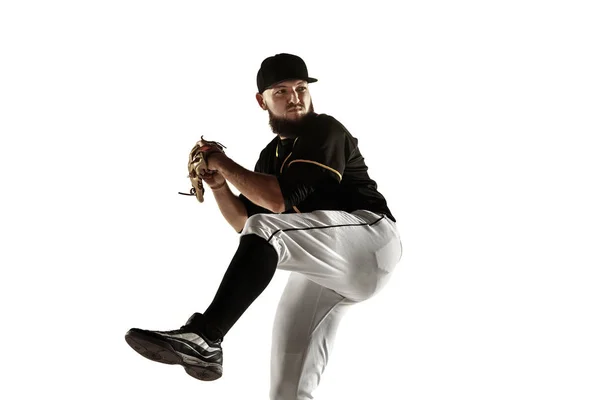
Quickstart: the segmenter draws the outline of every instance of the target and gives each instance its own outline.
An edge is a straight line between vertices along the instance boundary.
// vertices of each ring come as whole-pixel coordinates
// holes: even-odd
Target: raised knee
[[[258,224],[259,222],[262,218],[262,214],[254,214],[248,218],[246,223],[247,225],[251,225]]]
[[[255,214],[248,218],[241,233],[243,235],[255,234],[266,239],[268,239],[270,235],[270,231],[266,223],[265,214]]]

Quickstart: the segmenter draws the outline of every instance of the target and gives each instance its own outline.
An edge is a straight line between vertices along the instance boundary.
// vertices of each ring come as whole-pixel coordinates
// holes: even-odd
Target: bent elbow
[[[285,211],[285,203],[283,198],[282,196],[277,199],[271,201],[266,208],[270,211],[274,213],[281,213]]]
[[[285,211],[285,201],[283,196],[280,190],[279,189],[277,194],[272,195],[267,208],[270,211],[274,213],[281,213]]]
[[[270,212],[271,211],[274,213],[281,213],[285,211],[285,205],[283,201],[279,202],[273,202],[269,208]]]

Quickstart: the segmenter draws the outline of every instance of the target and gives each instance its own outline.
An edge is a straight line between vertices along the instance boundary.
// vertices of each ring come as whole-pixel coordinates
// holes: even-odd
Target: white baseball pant
[[[271,361],[271,400],[304,400],[313,399],[312,393],[318,385],[332,350],[336,331],[341,318],[351,305],[370,298],[384,286],[401,257],[402,247],[396,224],[388,218],[366,210],[359,210],[351,213],[340,211],[319,211],[295,214],[257,214],[249,218],[241,235],[256,234],[268,240],[274,247],[278,255],[278,269],[292,271],[279,303],[274,322]]]

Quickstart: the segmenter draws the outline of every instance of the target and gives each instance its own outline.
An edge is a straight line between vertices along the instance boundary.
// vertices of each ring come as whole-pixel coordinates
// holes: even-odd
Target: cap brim
[[[258,92],[260,93],[264,93],[264,91],[271,88],[279,83],[283,82],[287,80],[296,79],[306,80],[307,83],[313,83],[319,81],[315,78],[308,77],[306,78],[300,77],[302,78],[287,78],[280,81],[275,82],[268,86],[264,88],[262,92]]]

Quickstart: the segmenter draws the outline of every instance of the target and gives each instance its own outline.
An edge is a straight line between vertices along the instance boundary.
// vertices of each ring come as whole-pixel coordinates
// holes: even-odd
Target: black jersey
[[[285,213],[304,212],[319,210],[340,210],[350,212],[361,209],[387,215],[390,219],[395,220],[388,207],[384,196],[378,191],[376,182],[369,177],[366,165],[358,147],[358,142],[338,120],[326,114],[314,114],[306,117],[306,128],[297,138],[281,139],[278,135],[262,150],[254,171],[276,176],[279,182],[285,203]],[[258,213],[271,213],[267,209],[257,206],[244,196],[239,196],[247,207],[248,216]]]

